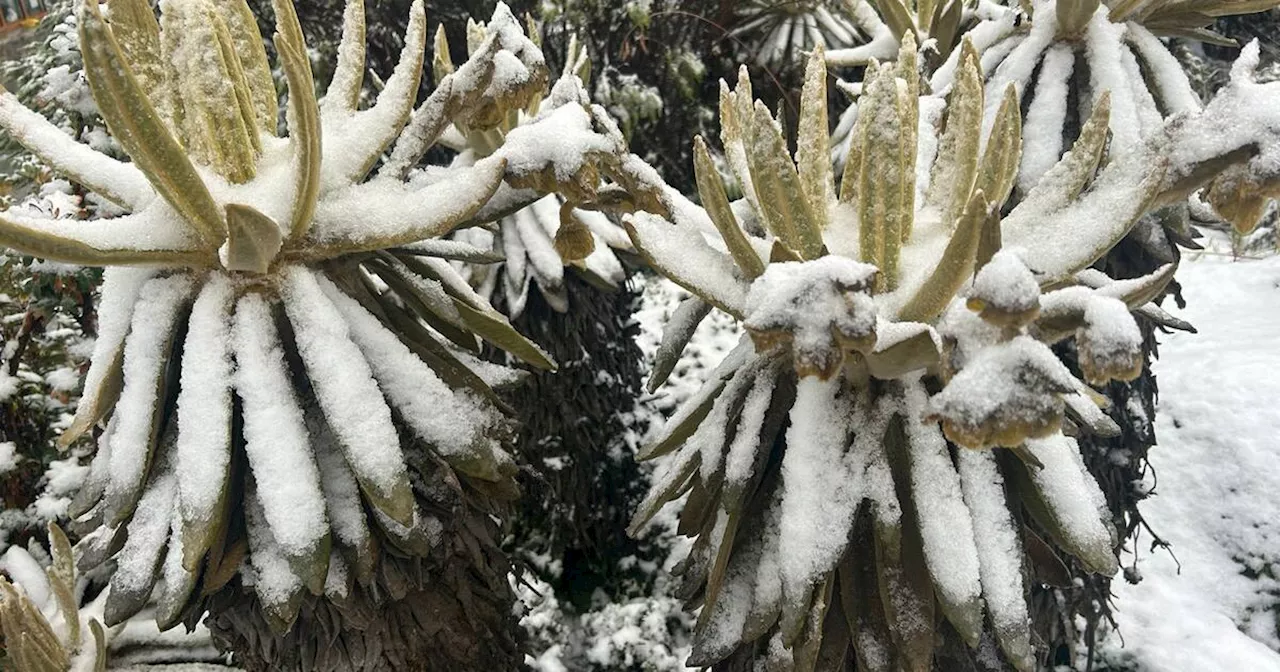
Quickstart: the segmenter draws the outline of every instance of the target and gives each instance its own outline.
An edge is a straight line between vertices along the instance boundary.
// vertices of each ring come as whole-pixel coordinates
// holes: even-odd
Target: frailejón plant
[[[474,53],[414,109],[427,41],[424,3],[413,2],[402,59],[372,105],[357,109],[364,73],[364,6],[348,1],[335,75],[323,100],[317,100],[304,39],[290,0],[277,0],[274,45],[288,83],[287,136],[277,137],[277,96],[254,16],[244,1],[170,0],[158,19],[144,0],[114,0],[107,14],[96,0],[84,0],[77,23],[87,79],[103,118],[133,162],[120,162],[80,144],[5,93],[0,94],[0,126],[59,171],[128,214],[82,223],[0,212],[0,243],[27,254],[68,263],[108,267],[102,291],[100,331],[77,417],[62,439],[65,445],[92,431],[98,443],[91,471],[71,513],[88,533],[79,547],[84,567],[116,559],[104,620],[111,626],[135,614],[155,594],[159,625],[193,624],[209,610],[211,631],[249,669],[420,669],[422,659],[443,670],[517,665],[506,563],[497,548],[493,516],[515,495],[514,462],[502,445],[511,432],[492,386],[511,379],[510,373],[472,358],[482,339],[537,367],[555,367],[542,351],[519,335],[448,263],[459,247],[436,239],[459,227],[491,220],[564,184],[576,194],[598,179],[597,158],[617,152],[618,131],[570,96],[506,137],[503,147],[468,165],[417,167],[449,125],[491,129],[541,95],[547,78],[542,54],[504,4],[477,34]]]
[[[761,663],[770,669],[826,669],[929,670],[944,626],[973,646],[991,636],[1007,662],[1020,670],[1036,669],[1022,570],[1024,525],[1033,525],[1095,573],[1115,572],[1117,543],[1097,485],[1085,470],[1073,434],[1115,431],[1090,384],[1135,377],[1143,365],[1141,334],[1129,312],[1143,311],[1173,276],[1172,264],[1141,278],[1116,282],[1089,268],[1151,207],[1181,199],[1208,180],[1234,153],[1272,157],[1276,138],[1265,121],[1225,131],[1221,111],[1240,104],[1263,105],[1277,87],[1249,83],[1246,72],[1201,114],[1172,121],[1127,151],[1106,151],[1112,98],[1098,97],[1074,145],[1005,216],[1000,213],[1014,189],[1024,145],[1016,87],[986,97],[978,52],[965,40],[949,98],[920,97],[916,45],[908,32],[895,65],[871,64],[838,194],[829,165],[823,53],[816,49],[809,63],[794,161],[771,112],[753,98],[745,74],[734,91],[722,85],[721,140],[746,202],[730,204],[701,137],[694,142],[702,209],[672,205],[664,217],[638,212],[626,221],[637,248],[657,269],[696,295],[674,317],[661,352],[675,358],[699,319],[712,307],[739,317],[748,334],[643,455],[666,458],[631,528],[639,530],[665,502],[687,494],[679,531],[696,539],[682,566],[686,596],[701,608],[691,664],[738,669]],[[1075,378],[1048,345],[1072,338],[1085,380]],[[1248,164],[1255,177],[1273,169],[1261,159]]]

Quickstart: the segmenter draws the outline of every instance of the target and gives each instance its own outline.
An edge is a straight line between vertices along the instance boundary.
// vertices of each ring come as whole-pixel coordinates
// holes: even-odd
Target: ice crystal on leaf
[[[208,597],[239,573],[257,594],[273,627],[288,628],[306,591],[316,595],[371,583],[380,545],[370,545],[370,528],[400,553],[421,553],[440,524],[414,502],[412,454],[440,460],[471,488],[499,501],[514,496],[514,463],[501,444],[509,431],[499,400],[466,355],[484,339],[537,367],[554,368],[548,356],[520,335],[446,263],[452,248],[432,239],[487,220],[484,210],[537,199],[562,185],[575,194],[596,186],[599,162],[619,145],[616,128],[597,122],[576,95],[561,99],[556,111],[522,125],[520,142],[496,143],[487,156],[445,167],[417,166],[449,125],[487,133],[540,95],[547,79],[542,54],[501,2],[489,24],[476,28],[474,53],[414,109],[427,41],[424,4],[413,2],[401,61],[371,106],[357,109],[364,67],[363,2],[350,1],[334,79],[324,100],[317,101],[304,39],[290,0],[277,0],[275,45],[288,86],[287,137],[277,137],[277,99],[268,59],[248,5],[204,0],[164,0],[159,18],[143,0],[113,0],[108,17],[96,0],[84,0],[77,22],[87,78],[101,114],[132,162],[117,161],[80,144],[5,93],[0,93],[0,126],[58,170],[129,213],[109,220],[68,222],[0,212],[0,242],[24,253],[73,264],[109,266],[101,295],[101,328],[79,411],[63,442],[100,430],[97,455],[71,513],[92,533],[83,544],[82,561],[89,567],[113,556],[119,560],[104,611],[108,625],[130,617],[162,585],[157,619],[164,628],[202,614]]]
[[[922,96],[914,34],[907,31],[895,64],[870,64],[838,193],[828,160],[824,54],[813,51],[802,97],[796,155],[788,152],[775,118],[751,97],[749,81],[722,87],[721,142],[746,204],[730,204],[702,137],[694,143],[701,210],[667,195],[665,215],[638,213],[625,220],[639,253],[704,302],[740,318],[749,333],[641,456],[669,455],[632,524],[637,531],[668,501],[687,492],[680,530],[696,539],[681,570],[694,604],[702,606],[690,665],[742,664],[764,656],[788,669],[839,669],[841,659],[871,670],[931,668],[939,612],[971,647],[990,636],[1017,670],[1035,669],[1018,521],[1023,509],[1058,545],[1096,573],[1116,572],[1115,539],[1094,483],[1069,433],[1114,431],[1094,401],[1099,395],[1074,375],[1048,346],[1073,337],[1088,383],[1130,379],[1142,369],[1141,338],[1130,312],[1143,311],[1173,278],[1174,264],[1120,283],[1089,267],[1116,244],[1153,205],[1182,198],[1245,153],[1251,179],[1269,179],[1277,138],[1272,111],[1229,133],[1217,128],[1216,106],[1250,102],[1274,111],[1277,90],[1243,83],[1206,108],[1158,125],[1141,143],[1105,145],[1113,100],[1104,92],[1094,103],[1077,142],[1013,205],[1024,145],[1018,86],[986,87],[979,53],[967,37],[961,44],[948,98]],[[675,329],[685,335],[706,311],[686,311]],[[659,356],[676,357],[681,336]],[[738,217],[745,207],[754,215],[749,227]]]

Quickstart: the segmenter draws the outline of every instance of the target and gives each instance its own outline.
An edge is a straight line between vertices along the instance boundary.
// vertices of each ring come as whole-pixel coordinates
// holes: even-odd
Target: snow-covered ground
[[[1159,535],[1171,543],[1177,562],[1168,552],[1140,542],[1136,557],[1143,580],[1136,585],[1116,581],[1114,606],[1120,631],[1104,643],[1104,659],[1116,666],[1148,672],[1266,672],[1280,670],[1280,632],[1276,631],[1280,603],[1280,417],[1280,257],[1234,260],[1220,252],[1189,259],[1177,273],[1189,305],[1177,314],[1197,326],[1199,333],[1163,336],[1156,370],[1160,392],[1156,446],[1150,457],[1156,476],[1156,494],[1141,505],[1144,516]]]

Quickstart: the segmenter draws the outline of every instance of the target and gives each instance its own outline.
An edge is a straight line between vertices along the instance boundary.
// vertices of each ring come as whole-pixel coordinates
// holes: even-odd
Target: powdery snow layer
[[[1137,585],[1116,581],[1116,616],[1123,639],[1113,634],[1102,647],[1106,661],[1147,672],[1280,671],[1280,640],[1276,620],[1280,583],[1274,578],[1249,579],[1247,575],[1273,574],[1280,556],[1280,409],[1273,402],[1280,394],[1280,379],[1271,374],[1280,360],[1276,345],[1280,327],[1280,258],[1232,261],[1228,256],[1207,255],[1183,265],[1178,274],[1189,306],[1178,315],[1194,323],[1201,333],[1164,336],[1155,370],[1161,390],[1156,432],[1161,444],[1150,452],[1157,479],[1156,495],[1141,506],[1152,527],[1172,545],[1182,570],[1164,550],[1150,551],[1149,536],[1139,542],[1135,553],[1143,580]]]

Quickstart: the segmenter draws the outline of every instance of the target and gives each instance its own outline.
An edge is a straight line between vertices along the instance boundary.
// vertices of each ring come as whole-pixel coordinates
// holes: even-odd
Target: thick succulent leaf
[[[238,204],[228,204],[225,208],[228,231],[227,241],[220,252],[224,268],[230,271],[243,271],[259,274],[266,274],[283,245],[283,238],[279,225],[269,217],[250,206]]]
[[[1166,173],[1167,161],[1162,155],[1136,149],[1111,161],[1099,174],[1092,189],[1061,210],[1050,212],[1043,209],[1043,202],[1033,202],[1030,198],[1015,208],[1004,221],[1002,235],[1006,246],[1024,248],[1024,263],[1040,272],[1045,281],[1065,279],[1099,259],[1125,236],[1142,215],[1150,209],[1158,196]],[[1048,181],[1047,175],[1040,185]]]
[[[678,447],[691,435],[711,410],[715,401],[725,388],[726,382],[736,374],[739,369],[745,365],[755,352],[749,340],[744,339],[716,368],[703,385],[667,422],[655,441],[641,449],[637,457],[642,460],[652,459],[666,454]]]
[[[324,499],[302,412],[293,387],[272,308],[260,294],[249,293],[237,300],[232,331],[236,362],[234,384],[236,393],[243,402],[245,448],[270,536],[277,542],[293,573],[307,585],[323,584],[329,553],[329,541]],[[334,371],[346,367],[330,367]]]
[[[682,300],[664,326],[662,340],[654,358],[653,370],[647,386],[648,392],[653,393],[666,381],[677,365],[685,348],[692,338],[698,326],[709,314],[712,308],[710,304],[695,296]]]
[[[917,514],[911,491],[911,477],[908,459],[908,443],[903,416],[896,414],[885,422],[882,418],[874,427],[866,427],[858,438],[858,442],[880,442],[879,446],[868,448],[877,453],[892,481],[886,490],[873,498],[874,527],[873,532],[874,548],[859,551],[874,553],[878,590],[882,603],[883,616],[898,657],[898,668],[913,672],[929,670],[932,662],[936,628],[934,587],[925,558]]]
[[[909,373],[934,367],[940,362],[941,354],[935,332],[925,323],[899,323],[894,326],[891,337],[883,328],[879,331],[875,349],[865,355],[867,365],[870,375],[883,380],[895,379]]]
[[[227,26],[234,50],[241,64],[249,90],[258,131],[274,137],[277,133],[278,113],[278,97],[272,72],[255,15],[246,0],[226,0],[217,3],[220,16]]]
[[[514,329],[506,318],[494,310],[477,310],[466,302],[455,299],[454,304],[464,324],[484,340],[537,368],[552,371],[556,370],[557,365],[545,351]]]
[[[834,188],[829,146],[830,131],[828,127],[827,100],[827,72],[823,46],[819,43],[810,54],[802,90],[797,142],[796,161],[800,184],[809,202],[810,210],[819,229],[825,229],[828,221],[828,205],[834,198]]]
[[[259,499],[262,486],[246,491],[244,506],[248,540],[249,559],[257,576],[253,588],[261,603],[263,614],[272,632],[278,636],[284,634],[295,619],[306,588],[303,580],[293,570],[294,563],[282,543],[274,537],[266,507]]]
[[[701,136],[696,136],[694,142],[694,165],[697,184],[703,207],[719,232],[728,250],[747,279],[752,280],[762,273],[765,265],[747,238],[746,234],[739,225],[736,217],[733,212],[719,175]],[[823,162],[827,162],[824,154]]]
[[[781,569],[784,596],[782,617],[784,640],[798,636],[814,589],[819,588],[823,576],[834,568],[844,553],[848,540],[847,533],[866,490],[862,475],[866,454],[860,451],[846,451],[850,440],[852,410],[846,397],[836,396],[844,384],[841,378],[824,381],[808,376],[798,381],[796,400],[792,407],[786,438],[788,448],[782,462],[782,485],[780,547],[797,550],[783,556]]]
[[[628,535],[636,537],[644,527],[663,506],[677,496],[678,492],[682,491],[693,476],[697,472],[701,462],[701,451],[686,447],[662,464],[661,468],[654,476],[649,491],[638,506],[627,530]]]
[[[77,141],[47,120],[44,116],[28,109],[12,94],[0,87],[0,126],[16,141],[73,181],[95,192],[110,201],[132,211],[139,210],[154,199],[155,192],[144,175],[136,166],[113,159]]]
[[[149,473],[156,448],[160,440],[169,383],[168,376],[178,330],[194,286],[191,277],[179,275],[151,280],[141,289],[132,317],[130,332],[124,347],[123,389],[114,411],[114,430],[110,435],[109,480],[105,495],[106,514],[110,526],[126,521],[134,511]]]
[[[1061,209],[1076,199],[1085,188],[1093,181],[1104,152],[1109,134],[1111,102],[1110,91],[1104,91],[1099,97],[1072,148],[1056,165],[1047,172],[1031,190],[1023,201],[1026,207],[1045,212],[1051,212]]]
[[[869,0],[885,23],[892,30],[894,37],[901,41],[906,33],[914,33],[916,29],[916,22],[906,4],[901,0]]]
[[[881,69],[860,104],[859,115],[866,115],[864,157],[858,190],[861,261],[878,266],[881,272],[877,279],[877,288],[892,290],[898,282],[898,260],[904,231],[910,231],[915,209],[906,192],[914,190],[914,171],[907,163],[908,150],[914,156],[914,146],[908,147],[916,131],[907,128],[910,115],[904,114],[902,98],[906,95],[899,91],[894,70],[886,67]]]
[[[128,540],[116,557],[117,565],[110,582],[110,590],[105,607],[104,616],[105,624],[110,627],[123,622],[141,610],[148,600],[159,574],[170,532],[177,487],[175,477],[168,465],[162,467],[141,498],[137,511],[128,524]]]
[[[296,29],[299,34],[296,38],[288,37],[293,33],[286,27],[285,17],[280,14],[281,0],[276,0],[280,33],[277,33],[275,41],[288,86],[289,94],[288,113],[289,141],[294,154],[295,179],[292,212],[289,227],[289,241],[302,240],[310,231],[316,211],[321,179],[322,144],[318,105],[305,48],[300,36],[300,28]],[[292,16],[294,25],[298,20],[290,8],[286,16]]]
[[[741,317],[744,311],[748,286],[736,277],[735,266],[731,257],[711,247],[704,238],[702,232],[689,223],[679,221],[672,223],[648,212],[637,212],[624,217],[624,224],[638,251],[650,265],[681,286],[715,306],[733,315]]]
[[[184,566],[185,551],[183,547],[183,521],[179,515],[172,515],[168,546],[161,562],[160,572],[163,588],[156,600],[156,617],[157,627],[163,631],[176,626],[181,622],[186,607],[193,596],[198,579],[199,568],[189,569]],[[175,507],[177,505],[175,492]]]
[[[1100,0],[1059,0],[1055,6],[1058,34],[1061,38],[1068,39],[1080,36],[1093,17],[1100,4]]]
[[[918,383],[905,387],[907,436],[912,498],[918,518],[925,558],[933,579],[942,612],[971,647],[977,644],[983,628],[983,622],[978,554],[975,545],[971,514],[962,497],[960,479],[951,460],[947,444],[937,424],[921,420],[926,402],[926,392]]]
[[[975,185],[975,191],[983,191],[989,203],[1001,206],[1012,191],[1022,156],[1022,138],[1021,115],[1016,87],[1011,83],[1006,89],[985,147]]]
[[[1118,570],[1118,562],[1113,549],[1114,541],[1098,505],[1102,498],[1098,485],[1083,467],[1076,441],[1059,434],[1026,442],[1026,450],[1042,463],[1042,469],[1023,469],[1031,489],[1022,493],[1029,511],[1050,533],[1058,544],[1077,558],[1091,571],[1110,577]]]
[[[166,88],[164,68],[161,59],[160,26],[153,8],[147,0],[116,0],[110,7],[110,25],[124,55],[145,93],[156,102],[162,113],[166,113],[165,97],[169,92]]]
[[[967,38],[961,46],[960,63],[947,108],[946,128],[940,140],[937,156],[932,172],[926,203],[941,209],[944,223],[957,222],[970,200],[977,174],[984,105],[982,75],[977,53]]]
[[[993,453],[989,451],[960,450],[956,458],[965,502],[973,517],[983,596],[997,640],[1009,661],[1021,672],[1033,672],[1036,668],[1036,654],[1031,642],[1031,625],[1024,593],[1022,549],[1006,498],[1003,480]]]
[[[447,239],[429,239],[406,244],[393,249],[391,252],[406,255],[432,257],[454,261],[461,261],[470,264],[484,265],[498,263],[504,261],[505,257],[498,251],[490,249],[484,249],[463,241]]]
[[[493,195],[503,182],[505,160],[486,159],[469,168],[452,171],[456,175],[421,188],[381,178],[336,192],[319,202],[307,242],[300,251],[290,256],[302,259],[330,258],[339,254],[386,249],[446,234],[475,214]],[[363,222],[362,226],[352,229],[351,222]]]
[[[85,378],[82,396],[71,424],[58,439],[60,447],[67,447],[108,415],[118,399],[123,386],[124,345],[138,297],[144,285],[156,274],[148,269],[112,268],[105,271],[100,289],[101,300],[98,309],[98,333],[90,360],[91,364]]]
[[[367,498],[380,511],[402,525],[411,525],[413,516],[413,498],[398,435],[392,421],[391,412],[360,349],[353,343],[342,315],[324,294],[314,273],[295,266],[287,271],[282,291],[285,309],[294,330],[294,340],[319,404]]]
[[[455,344],[464,349],[473,352],[479,352],[477,338],[465,326],[452,299],[438,281],[413,274],[401,261],[388,256],[367,263],[366,267],[380,277],[404,304],[408,310]],[[385,294],[380,298],[389,298]]]
[[[334,73],[324,99],[321,102],[321,112],[326,118],[340,112],[354,112],[359,101],[366,64],[366,21],[364,0],[347,0],[343,16],[342,34]],[[443,23],[439,28],[443,32]],[[441,45],[437,39],[437,48]]]
[[[757,100],[746,146],[746,154],[759,205],[759,213],[769,231],[785,244],[806,259],[815,259],[824,253],[821,224],[802,188],[797,169],[788,151],[781,130],[764,104]]]
[[[184,552],[183,567],[196,571],[200,560],[213,543],[223,521],[218,514],[224,510],[230,475],[232,428],[232,399],[231,320],[235,288],[224,274],[213,274],[198,295],[193,306],[185,343],[177,410],[178,432],[174,457],[178,488],[177,509],[182,521],[181,542]]]
[[[839,566],[840,598],[851,631],[857,658],[857,669],[872,672],[890,672],[895,670],[895,646],[886,617],[884,595],[879,586],[878,572],[870,515],[864,511],[859,517],[850,547],[855,550],[847,554]]]
[[[80,43],[87,78],[94,98],[114,137],[121,145],[159,193],[179,212],[205,245],[216,248],[225,236],[225,225],[220,217],[220,210],[182,147],[173,136],[137,81],[116,40],[100,13],[97,0],[84,0],[79,16]]]
[[[323,164],[324,171],[334,183],[344,182],[358,182],[366,176],[377,160],[398,136],[409,119],[419,88],[428,40],[425,9],[422,0],[416,0],[410,7],[407,31],[399,62],[381,90],[376,103],[367,110],[355,113],[341,113],[337,110],[327,110],[323,120],[326,140]]]
[[[86,266],[143,266],[196,267],[212,265],[214,259],[210,251],[195,249],[195,241],[187,239],[180,232],[175,236],[169,231],[156,231],[157,218],[148,214],[130,215],[99,223],[88,223],[75,220],[59,220],[41,219],[0,212],[0,246],[47,260]]]
[[[182,106],[183,114],[179,131],[189,154],[199,163],[209,167],[234,184],[242,184],[254,178],[256,165],[255,143],[258,139],[246,82],[228,31],[211,2],[168,3],[161,17],[164,58],[177,73],[173,89]],[[237,98],[237,88],[242,88],[243,97]]]
[[[982,190],[976,190],[970,199],[941,258],[936,263],[934,270],[903,308],[898,312],[897,319],[904,321],[930,322],[943,312],[974,272],[976,257],[985,226],[992,215],[992,207]]]
[[[735,89],[731,92],[724,80],[720,81],[720,110],[721,138],[727,161],[739,184],[740,188],[748,202],[756,212],[760,212],[760,204],[748,162],[746,145],[750,137],[753,121],[752,104],[752,91],[748,69],[744,65],[739,68],[739,78]]]

